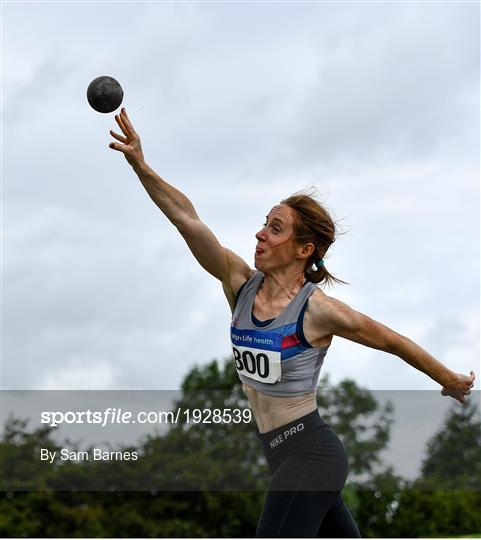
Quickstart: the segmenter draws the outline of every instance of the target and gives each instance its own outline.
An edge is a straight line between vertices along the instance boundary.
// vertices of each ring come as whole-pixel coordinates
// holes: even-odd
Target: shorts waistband
[[[306,415],[268,432],[262,434],[256,429],[256,435],[260,440],[266,453],[271,453],[277,450],[285,449],[301,439],[303,435],[307,435],[320,426],[329,426],[321,417],[317,409]]]

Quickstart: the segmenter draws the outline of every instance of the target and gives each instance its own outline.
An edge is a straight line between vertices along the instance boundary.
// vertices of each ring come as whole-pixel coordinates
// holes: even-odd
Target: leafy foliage
[[[52,428],[44,427],[28,432],[26,420],[10,418],[5,427],[3,439],[0,443],[0,477],[8,480],[9,489],[0,493],[0,535],[11,537],[253,537],[262,506],[269,475],[253,423],[201,424],[183,421],[173,425],[164,436],[148,436],[134,448],[141,457],[135,464],[124,462],[65,462],[54,467],[38,460],[39,448],[58,450],[60,446],[52,438]],[[393,410],[390,403],[381,407],[370,393],[348,379],[334,386],[325,375],[319,385],[318,402],[321,415],[333,428],[343,441],[350,457],[350,482],[342,493],[364,536],[400,537],[437,536],[481,531],[479,483],[479,424],[475,411],[452,412],[439,433],[429,442],[421,476],[416,482],[407,482],[383,466],[380,454],[388,443]],[[183,380],[181,396],[174,406],[184,409],[247,408],[248,404],[231,361],[193,367]],[[455,492],[449,486],[471,486],[471,491]],[[432,491],[440,482],[445,482],[446,491]]]

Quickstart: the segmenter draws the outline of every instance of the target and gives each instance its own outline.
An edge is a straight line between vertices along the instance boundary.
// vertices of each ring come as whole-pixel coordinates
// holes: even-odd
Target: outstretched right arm
[[[136,173],[152,200],[178,230],[183,237],[194,256],[204,269],[220,280],[229,303],[233,310],[236,295],[240,287],[250,276],[253,272],[243,260],[230,250],[222,246],[212,232],[199,218],[192,203],[186,196],[155,173],[145,162],[139,137],[132,125],[123,107],[120,115],[114,116],[124,136],[111,131],[111,135],[121,143],[110,143],[110,148],[124,153],[125,157]]]

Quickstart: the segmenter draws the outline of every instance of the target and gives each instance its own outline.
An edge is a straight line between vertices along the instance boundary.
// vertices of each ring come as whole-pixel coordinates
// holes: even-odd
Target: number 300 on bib
[[[258,381],[271,384],[277,382],[281,379],[281,356],[280,351],[274,351],[262,350],[237,346],[233,346],[233,353],[235,365],[238,373]]]

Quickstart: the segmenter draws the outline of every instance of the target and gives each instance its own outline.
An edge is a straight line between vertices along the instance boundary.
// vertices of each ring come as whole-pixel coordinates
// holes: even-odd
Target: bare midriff
[[[248,398],[255,417],[259,432],[264,433],[270,431],[297,419],[317,409],[316,396],[316,390],[311,393],[292,397],[282,397],[272,396],[264,394],[250,386],[243,384],[242,387]]]

